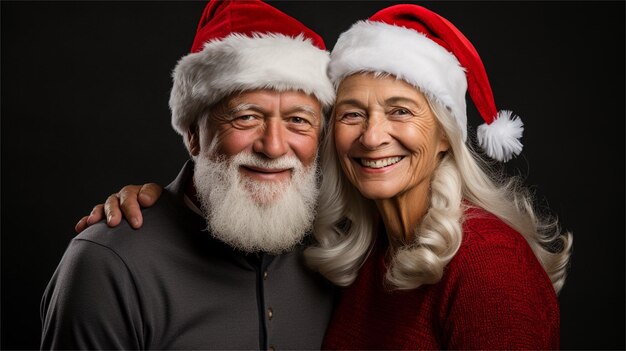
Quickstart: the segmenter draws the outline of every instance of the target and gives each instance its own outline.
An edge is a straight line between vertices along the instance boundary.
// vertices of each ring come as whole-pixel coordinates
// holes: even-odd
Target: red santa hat
[[[332,52],[329,73],[332,81],[337,85],[346,77],[356,72],[383,72],[391,74],[417,87],[429,97],[449,108],[463,132],[463,141],[467,139],[466,93],[467,89],[485,123],[477,128],[479,144],[490,157],[505,162],[522,151],[521,137],[523,130],[523,122],[509,111],[497,111],[488,78],[482,62],[477,52],[471,43],[452,23],[435,13],[420,6],[403,4],[386,8],[371,16],[369,20],[358,22],[340,36]]]
[[[261,1],[209,1],[200,20],[190,54],[180,59],[173,73],[173,85],[169,102],[172,113],[172,125],[177,132],[184,134],[206,106],[210,106],[233,92],[257,89],[273,89],[278,91],[299,90],[316,97],[324,108],[329,108],[334,103],[335,93],[332,84],[327,76],[329,54],[321,37],[298,21],[273,7]]]

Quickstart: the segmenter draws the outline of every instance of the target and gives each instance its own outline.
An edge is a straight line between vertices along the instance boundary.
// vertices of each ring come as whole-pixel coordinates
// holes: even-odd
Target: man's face
[[[219,103],[199,124],[197,133],[190,133],[189,145],[191,152],[195,155],[194,184],[211,233],[214,237],[246,252],[262,251],[272,253],[278,253],[290,250],[305,236],[313,221],[318,192],[316,157],[321,121],[321,108],[316,99],[299,92],[279,92],[267,90],[257,90],[232,96]]]
[[[254,154],[263,159],[270,160],[278,159],[284,156],[296,157],[307,168],[315,161],[322,118],[321,105],[314,97],[298,91],[279,92],[272,90],[253,90],[231,96],[217,105],[205,122],[200,125],[199,140],[200,152],[208,152],[213,142],[213,157],[226,159],[243,152]],[[242,165],[238,170],[241,176],[254,181],[273,182],[284,182],[291,179],[293,169],[275,169]]]

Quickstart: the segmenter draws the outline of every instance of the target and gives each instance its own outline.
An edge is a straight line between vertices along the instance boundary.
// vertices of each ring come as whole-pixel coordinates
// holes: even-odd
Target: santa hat
[[[477,131],[479,144],[490,157],[505,162],[521,152],[522,146],[520,140],[524,127],[520,119],[509,111],[497,111],[488,78],[482,62],[477,52],[471,43],[452,23],[435,13],[420,6],[403,4],[389,7],[376,13],[367,21],[358,22],[340,36],[331,54],[329,73],[332,81],[337,85],[346,77],[356,72],[383,72],[391,74],[417,87],[430,98],[446,106],[452,113],[463,133],[463,142],[467,137],[467,123],[465,95],[468,89],[475,106],[485,122]]]
[[[327,75],[329,55],[321,37],[298,21],[273,7],[260,1],[209,1],[200,20],[190,54],[180,59],[173,73],[173,85],[169,102],[172,113],[172,125],[178,133],[183,134],[205,108],[234,92],[256,89],[271,89],[279,91],[298,90],[314,96],[318,99],[324,108],[329,108],[334,101],[334,89]]]

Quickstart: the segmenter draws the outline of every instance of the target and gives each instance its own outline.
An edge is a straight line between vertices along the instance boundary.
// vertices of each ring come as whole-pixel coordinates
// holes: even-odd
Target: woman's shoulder
[[[471,208],[466,213],[463,229],[463,241],[455,256],[448,265],[437,291],[441,307],[439,311],[445,333],[451,338],[445,342],[451,348],[514,348],[535,349],[558,348],[559,318],[558,302],[550,280],[523,236],[496,216],[480,208]]]
[[[444,280],[450,283],[455,281],[474,282],[484,287],[484,283],[493,287],[507,287],[516,286],[515,289],[520,289],[519,283],[530,289],[538,289],[554,293],[550,279],[525,238],[513,228],[493,214],[479,208],[471,208],[466,211],[463,227],[463,237],[462,242],[455,256],[446,268],[446,276]]]
[[[522,249],[526,248],[530,249],[527,242],[521,234],[502,220],[493,214],[481,208],[475,207],[470,207],[464,212],[463,233],[463,240],[460,248],[467,248],[475,246],[485,249],[490,247],[495,248]]]
[[[478,279],[498,279],[508,276],[522,276],[528,279],[539,281],[544,285],[551,286],[550,280],[526,239],[517,231],[495,215],[483,209],[472,207],[465,212],[465,219],[463,225],[463,237],[462,242],[454,258],[447,269],[452,273],[456,273],[460,275],[469,274]]]

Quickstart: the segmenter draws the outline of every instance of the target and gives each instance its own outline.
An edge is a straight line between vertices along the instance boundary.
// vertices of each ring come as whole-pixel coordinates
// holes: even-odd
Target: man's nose
[[[270,119],[266,122],[265,127],[261,132],[262,133],[258,139],[254,141],[253,149],[255,152],[260,153],[271,159],[275,159],[287,154],[289,147],[286,138],[287,131],[285,126],[281,120]]]

